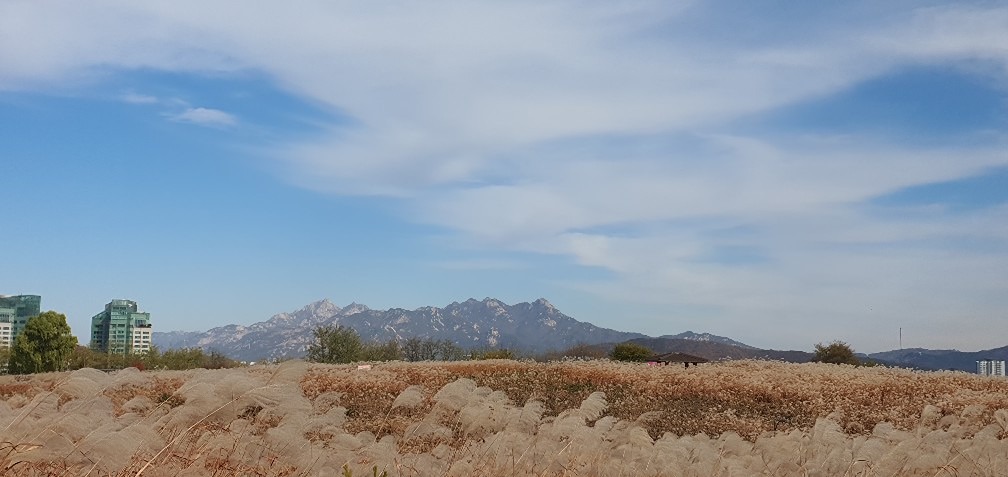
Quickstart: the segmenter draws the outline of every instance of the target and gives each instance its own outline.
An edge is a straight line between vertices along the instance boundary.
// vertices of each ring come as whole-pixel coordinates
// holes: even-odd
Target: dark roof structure
[[[696,365],[697,364],[710,362],[707,359],[700,357],[683,353],[673,352],[655,356],[653,360],[660,363],[688,363]]]

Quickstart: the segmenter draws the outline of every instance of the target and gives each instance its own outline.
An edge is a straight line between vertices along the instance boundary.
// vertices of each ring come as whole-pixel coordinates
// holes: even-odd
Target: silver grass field
[[[294,361],[226,370],[140,371],[131,368],[109,374],[89,368],[67,373],[0,377],[0,476],[458,476],[481,475],[592,476],[884,476],[899,475],[996,476],[1008,473],[1008,380],[960,373],[755,361],[729,361],[685,369],[603,361],[531,362],[494,360],[444,363],[376,363],[369,369]]]

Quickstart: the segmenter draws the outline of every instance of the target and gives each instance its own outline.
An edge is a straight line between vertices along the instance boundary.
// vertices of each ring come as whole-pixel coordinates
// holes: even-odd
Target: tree
[[[833,341],[828,346],[818,342],[815,346],[813,361],[825,363],[858,365],[861,363],[856,356],[854,350],[846,343],[842,341]]]
[[[569,358],[586,359],[598,359],[606,357],[604,348],[596,345],[591,345],[584,343],[579,343],[561,352],[561,356]]]
[[[429,358],[425,355],[424,344],[424,340],[417,337],[409,337],[401,346],[401,348],[403,359],[412,362],[421,361]]]
[[[104,369],[112,366],[106,365],[110,360],[108,355],[102,352],[96,351],[86,346],[78,345],[71,354],[68,369],[74,370],[84,368]]]
[[[0,347],[0,374],[3,374],[4,371],[6,371],[9,364],[10,358],[10,347]]]
[[[15,340],[11,349],[9,372],[16,374],[23,374],[66,370],[70,363],[70,359],[77,345],[77,338],[73,335],[64,315],[53,311],[48,311],[28,320],[21,332]]]
[[[392,361],[402,359],[403,354],[398,340],[390,339],[385,342],[375,342],[363,344],[358,358],[363,361]]]
[[[314,362],[325,363],[348,363],[359,360],[362,350],[361,340],[356,331],[351,328],[338,325],[333,326],[319,326],[313,331],[314,339],[307,352],[307,359]]]
[[[488,349],[472,353],[472,358],[478,360],[501,359],[515,359],[514,353],[510,350],[506,348],[499,348],[495,349]]]
[[[435,341],[434,346],[434,355],[436,360],[445,361],[457,361],[465,359],[466,355],[465,350],[450,340],[446,339]]]
[[[650,360],[654,355],[653,351],[642,345],[630,342],[617,344],[610,354],[610,359],[621,361],[642,362]]]
[[[455,361],[464,359],[466,354],[463,349],[448,339],[434,340],[429,338],[425,339],[421,339],[416,337],[410,337],[402,345],[401,349],[403,359],[413,362],[418,361]]]
[[[143,353],[138,356],[140,366],[135,366],[138,368],[150,370],[162,369],[165,368],[163,361],[163,356],[160,348],[155,345],[151,345],[149,349],[144,353]]]

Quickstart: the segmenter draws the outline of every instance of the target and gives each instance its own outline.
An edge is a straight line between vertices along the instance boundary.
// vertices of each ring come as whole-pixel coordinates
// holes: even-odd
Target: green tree
[[[306,358],[310,361],[322,363],[349,363],[360,359],[363,347],[358,333],[351,328],[338,325],[333,326],[319,326],[313,331],[314,337],[313,343],[309,346]]]
[[[398,340],[391,339],[383,343],[377,342],[363,344],[358,358],[363,361],[392,361],[402,359],[403,354]]]
[[[152,344],[147,352],[143,353],[138,356],[140,364],[142,365],[142,369],[150,370],[163,369],[165,368],[163,361],[163,357],[161,349]]]
[[[815,362],[838,364],[860,365],[860,362],[851,346],[842,341],[834,341],[827,345],[821,343],[817,343],[814,348],[814,356],[812,360]]]
[[[642,345],[628,342],[617,344],[610,354],[610,359],[621,361],[642,362],[647,361],[655,355],[652,350]]]
[[[201,367],[207,369],[227,369],[239,366],[239,362],[227,356],[221,352],[214,350],[210,350],[208,354],[204,354]]]
[[[6,371],[9,363],[10,357],[10,347],[0,347],[0,373]]]
[[[9,372],[16,374],[23,374],[66,370],[70,363],[70,359],[77,345],[77,338],[73,335],[64,315],[53,311],[47,311],[33,318],[29,319],[22,331],[15,340],[11,349]]]
[[[205,366],[206,358],[202,349],[197,347],[166,350],[161,356],[161,366],[170,370],[184,370],[201,368]]]
[[[69,368],[74,370],[84,368],[90,368],[101,369],[105,368],[108,357],[105,353],[95,351],[86,346],[78,345],[71,354]]]

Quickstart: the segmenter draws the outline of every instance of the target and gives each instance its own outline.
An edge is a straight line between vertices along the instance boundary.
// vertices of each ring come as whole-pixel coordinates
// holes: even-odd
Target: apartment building
[[[41,313],[40,309],[41,295],[18,295],[12,296],[0,295],[0,347],[10,347],[16,338],[23,330],[27,322]]]
[[[124,299],[114,299],[105,306],[105,310],[92,317],[90,349],[111,354],[140,354],[149,351],[151,346],[152,325],[149,313],[139,311],[137,302]]]
[[[1005,361],[1003,360],[977,360],[977,374],[988,376],[1006,376]]]

